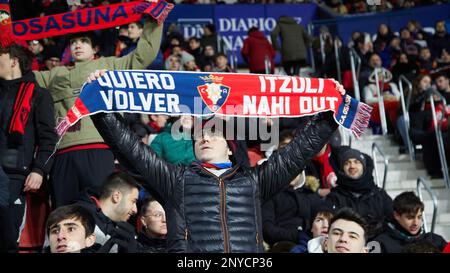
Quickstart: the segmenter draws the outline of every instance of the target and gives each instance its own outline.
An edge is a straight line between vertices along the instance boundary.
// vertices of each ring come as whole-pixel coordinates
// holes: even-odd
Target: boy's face
[[[443,76],[441,76],[436,79],[436,84],[438,89],[443,91],[447,91],[449,88],[449,79]]]
[[[394,217],[397,222],[406,230],[411,234],[413,235],[417,235],[420,231],[421,230],[422,222],[423,211],[419,210],[418,209],[417,213],[405,213],[399,214],[396,212],[394,212]]]
[[[66,219],[50,227],[49,235],[50,245],[50,249],[51,253],[62,253],[79,252],[80,250],[93,245],[95,241],[95,235],[93,234],[86,237],[86,233],[85,229],[80,220],[74,219]]]
[[[342,219],[339,219],[331,225],[329,233],[327,246],[328,250],[328,253],[366,253],[367,251],[365,247],[364,229],[359,225],[355,222]]]
[[[321,214],[318,214],[315,218],[312,225],[311,231],[313,235],[313,238],[315,238],[319,236],[328,236],[328,230],[329,226],[328,219]]]
[[[142,33],[143,29],[135,23],[132,23],[128,25],[128,37],[133,40],[134,40],[140,37]]]
[[[219,67],[226,67],[228,62],[227,58],[224,57],[224,56],[220,56],[216,58],[216,65]]]
[[[190,40],[189,42],[189,46],[191,50],[194,50],[200,47],[200,42],[199,42],[196,40]]]
[[[92,46],[92,43],[90,39],[86,37],[76,37],[78,38],[71,39],[70,44],[71,52],[73,59],[74,57],[75,62],[79,62],[86,61],[94,59],[95,53],[96,53]]]

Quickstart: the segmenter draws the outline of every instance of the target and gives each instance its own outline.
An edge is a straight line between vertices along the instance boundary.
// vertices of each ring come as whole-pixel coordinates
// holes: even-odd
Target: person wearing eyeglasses
[[[152,197],[148,197],[150,198],[145,199],[141,208],[139,220],[141,221],[142,227],[137,239],[140,246],[140,252],[149,253],[156,253],[167,252],[167,242],[166,237],[167,233],[166,216],[164,209],[160,203]]]

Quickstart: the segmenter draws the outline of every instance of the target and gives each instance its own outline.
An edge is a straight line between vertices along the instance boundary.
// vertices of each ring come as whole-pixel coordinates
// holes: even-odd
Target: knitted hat
[[[349,148],[343,152],[341,156],[341,160],[340,164],[341,169],[343,169],[344,163],[348,160],[353,158],[361,162],[365,171],[366,167],[366,159],[362,153],[358,150]]]
[[[181,54],[181,65],[184,65],[190,61],[194,61],[195,60],[194,56],[184,51]]]

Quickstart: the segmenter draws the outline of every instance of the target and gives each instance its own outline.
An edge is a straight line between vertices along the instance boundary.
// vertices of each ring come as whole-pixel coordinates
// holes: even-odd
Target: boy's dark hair
[[[193,40],[199,43],[200,43],[200,39],[194,36],[192,37],[190,37],[188,41],[189,42]]]
[[[215,60],[219,58],[220,57],[224,57],[225,59],[229,59],[226,57],[228,56],[223,53],[217,53],[215,56],[214,60],[215,58]]]
[[[368,225],[365,219],[358,213],[352,209],[347,207],[343,208],[339,209],[336,213],[331,219],[330,224],[329,222],[330,231],[333,224],[333,223],[340,219],[357,223],[360,227],[361,226],[364,231],[364,238],[366,242],[368,238]]]
[[[406,213],[407,214],[415,214],[420,211],[424,211],[424,205],[422,201],[416,196],[414,192],[410,191],[406,192],[404,192],[395,197],[393,201],[393,210],[396,212],[401,215]]]
[[[131,191],[134,188],[140,189],[140,186],[135,179],[131,176],[123,172],[116,172],[118,173],[114,173],[107,177],[107,178],[103,184],[101,192],[100,199],[105,199],[112,195],[113,191],[119,190],[120,192],[127,193]]]
[[[407,253],[441,253],[441,251],[434,245],[429,241],[425,239],[420,239],[408,245],[404,251],[402,252]]]
[[[86,238],[94,233],[95,227],[95,220],[91,213],[85,208],[81,206],[73,204],[74,205],[69,205],[60,207],[51,212],[47,220],[46,225],[46,231],[49,236],[51,228],[59,223],[64,220],[68,219],[72,219],[79,220],[83,226],[85,230],[85,236]]]
[[[327,210],[319,210],[316,215],[315,217],[321,216],[322,217],[326,219],[330,223],[333,217],[333,213],[331,211]]]
[[[92,31],[88,31],[86,32],[80,32],[74,33],[69,36],[69,44],[71,44],[73,39],[81,39],[85,38],[89,40],[92,47],[93,48],[94,48],[99,45],[99,42],[95,35]]]
[[[33,53],[26,48],[20,45],[16,44],[13,44],[9,46],[4,48],[0,46],[0,55],[5,54],[9,54],[10,58],[17,58],[18,60],[20,69],[22,74],[25,74],[31,71],[32,60],[33,58]]]
[[[129,24],[134,24],[132,23],[136,24],[141,30],[144,26],[144,25],[141,21],[137,21]]]

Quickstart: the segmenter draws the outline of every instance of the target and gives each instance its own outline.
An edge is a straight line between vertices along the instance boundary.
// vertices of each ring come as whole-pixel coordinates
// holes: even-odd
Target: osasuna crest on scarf
[[[231,88],[222,84],[223,77],[215,76],[211,74],[208,76],[202,77],[201,75],[200,78],[205,81],[204,85],[197,86],[198,91],[203,101],[212,112],[218,112],[222,106],[226,101],[229,95]]]

